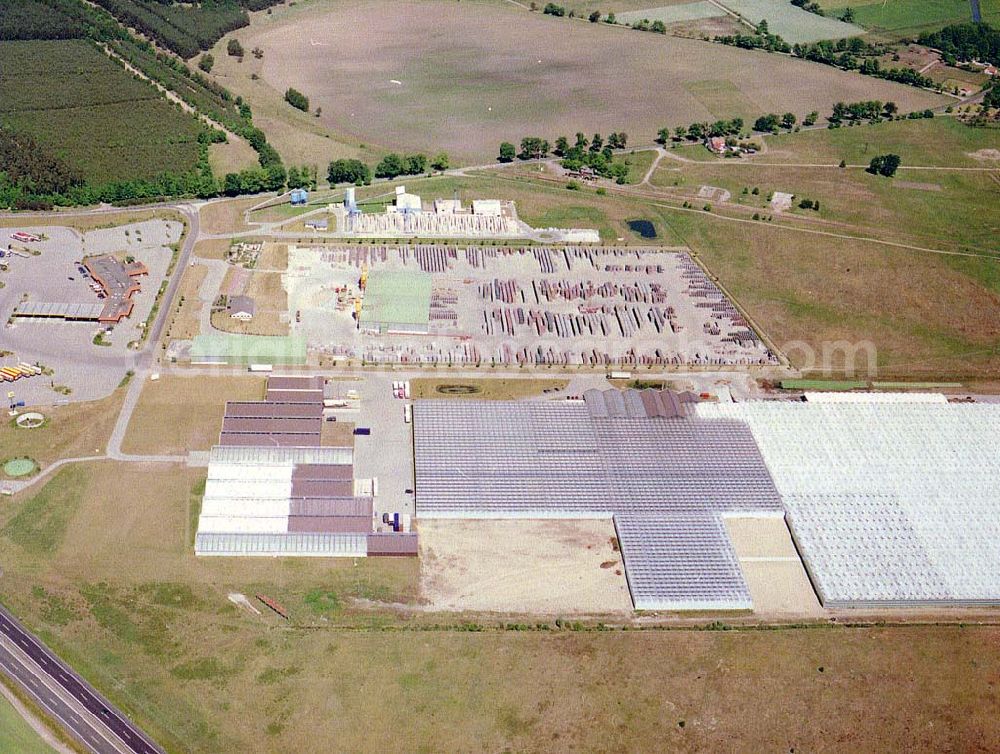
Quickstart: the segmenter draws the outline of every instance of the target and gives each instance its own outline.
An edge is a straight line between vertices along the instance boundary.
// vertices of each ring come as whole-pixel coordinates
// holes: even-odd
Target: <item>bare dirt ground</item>
[[[620,554],[610,545],[615,530],[610,520],[566,521],[517,521],[497,520],[464,521],[422,520],[420,524],[421,591],[431,610],[445,610],[553,614],[589,614],[631,612],[632,606]]]
[[[333,132],[380,145],[407,149],[444,150],[463,160],[493,159],[499,142],[537,133],[550,139],[565,133],[626,130],[636,143],[651,141],[660,126],[713,119],[713,114],[684,87],[706,79],[731,82],[743,103],[752,103],[758,112],[828,110],[833,102],[875,98],[896,101],[902,111],[939,104],[942,98],[913,88],[859,76],[809,62],[697,41],[559,19],[496,2],[349,0],[290,13],[286,24],[278,15],[251,28],[242,41],[245,48],[260,47],[265,52],[261,60],[245,59],[241,73],[256,72],[277,93],[293,86],[309,96],[311,109],[322,107],[321,123]],[[371,33],[356,34],[360,26]]]
[[[793,543],[783,518],[727,517],[725,521],[727,531],[735,549],[754,604],[754,613],[763,617],[787,619],[792,616],[816,618],[824,614]]]
[[[198,241],[195,246],[194,251],[194,255],[203,259],[216,259],[221,260],[225,258],[225,253],[230,247],[232,241],[225,239],[213,239]]]

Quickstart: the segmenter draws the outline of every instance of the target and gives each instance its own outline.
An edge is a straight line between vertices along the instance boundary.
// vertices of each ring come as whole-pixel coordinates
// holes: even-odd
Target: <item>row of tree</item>
[[[743,119],[739,118],[728,120],[718,120],[713,123],[701,122],[691,124],[687,126],[678,126],[672,130],[668,127],[659,129],[656,141],[662,145],[670,141],[679,142],[685,140],[693,142],[700,142],[706,138],[720,136],[740,135],[744,125]]]
[[[878,58],[888,52],[888,48],[880,44],[869,44],[858,38],[836,40],[836,42],[826,40],[810,44],[796,44],[792,49],[792,54],[801,58],[846,70],[852,70],[867,75],[913,86],[926,88],[941,89],[941,85],[911,68],[905,66],[888,68],[883,68]]]
[[[426,173],[429,169],[435,171],[446,171],[449,166],[448,154],[440,153],[430,160],[423,154],[400,155],[395,153],[388,153],[373,168],[358,159],[338,159],[329,163],[327,177],[330,184],[334,185],[346,183],[360,186],[370,184],[373,177],[390,179],[405,175],[418,175]]]
[[[575,140],[572,145],[567,137],[561,136],[556,139],[554,147],[544,138],[532,136],[524,137],[520,143],[520,152],[512,142],[502,142],[499,149],[498,162],[511,162],[516,158],[524,160],[545,158],[551,152],[557,156],[582,159],[582,153],[597,154],[607,150],[618,150],[626,148],[628,138],[626,132],[613,132],[609,134],[606,141],[600,133],[596,133],[589,140],[583,132],[578,132],[575,136]]]
[[[719,35],[714,37],[714,41],[720,43],[745,49],[762,49],[770,52],[791,53],[792,47],[779,35],[770,33],[766,19],[757,24],[752,34]]]

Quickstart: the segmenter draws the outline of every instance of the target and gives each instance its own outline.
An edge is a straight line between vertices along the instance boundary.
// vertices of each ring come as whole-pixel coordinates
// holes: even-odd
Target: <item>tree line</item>
[[[209,49],[224,35],[249,24],[248,10],[260,10],[282,2],[282,0],[203,0],[197,4],[176,3],[166,0],[93,0],[118,19],[164,47],[187,59],[194,57],[198,52]]]
[[[904,66],[884,69],[877,58],[888,53],[891,48],[882,44],[870,44],[858,38],[851,38],[834,41],[826,40],[810,44],[795,44],[792,49],[792,54],[798,57],[845,70],[856,71],[862,74],[922,88],[941,89],[941,85],[911,68]]]
[[[918,39],[918,43],[941,50],[947,63],[979,61],[1000,67],[1000,30],[993,28],[989,23],[981,22],[954,25],[948,26],[936,32],[922,34]]]
[[[430,159],[421,154],[400,155],[396,153],[388,153],[373,168],[360,160],[356,159],[338,159],[329,163],[327,174],[327,178],[331,186],[346,183],[361,186],[371,184],[373,177],[390,179],[407,175],[419,175],[428,172],[428,168],[433,171],[443,171],[449,168],[449,159],[447,154],[441,153]]]
[[[520,150],[511,142],[501,142],[499,149],[498,161],[502,163],[511,162],[515,159],[527,160],[545,158],[551,153],[562,159],[560,164],[568,170],[577,171],[587,167],[601,177],[613,178],[620,183],[626,183],[628,172],[628,165],[613,162],[614,150],[625,149],[628,138],[626,132],[612,132],[606,139],[598,132],[589,140],[583,132],[575,134],[575,140],[571,143],[568,137],[561,136],[556,139],[554,145],[542,137],[530,136],[524,137],[520,143]]]

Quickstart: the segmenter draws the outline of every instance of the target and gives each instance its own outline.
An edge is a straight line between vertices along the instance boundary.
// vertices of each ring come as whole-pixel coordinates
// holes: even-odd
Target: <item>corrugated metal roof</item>
[[[249,433],[223,432],[220,436],[220,445],[251,447],[255,446],[274,447],[305,447],[318,446],[320,439],[320,433],[302,434],[260,433]]]
[[[371,516],[293,516],[287,518],[288,532],[354,532],[367,534],[371,531],[372,523]]]
[[[289,434],[302,433],[315,434],[322,431],[322,418],[272,418],[258,417],[254,418],[236,417],[226,417],[223,421],[222,432],[248,433],[274,433]]]
[[[386,555],[415,556],[418,552],[418,538],[416,533],[408,532],[404,533],[372,533],[368,535],[367,547],[369,555]]]
[[[283,390],[269,388],[266,395],[268,402],[298,402],[302,403],[311,402],[317,402],[321,405],[324,398],[324,393],[322,389],[310,390],[295,389]]]
[[[322,376],[284,375],[270,375],[267,384],[268,390],[313,390],[322,389],[325,381]]]
[[[252,402],[238,401],[231,401],[226,404],[225,417],[249,418],[256,417],[285,418],[299,418],[322,417],[323,411],[322,403],[310,402],[270,402],[256,401]]]
[[[363,534],[344,533],[338,534],[321,533],[251,534],[205,534],[199,533],[196,537],[195,550],[197,555],[206,556],[271,556],[357,557],[367,555],[367,537]]]
[[[315,499],[297,499],[290,502],[289,514],[296,516],[366,516],[370,519],[373,511],[373,500],[369,497],[361,497],[346,496],[337,498]],[[368,528],[370,530],[370,520]]]
[[[318,480],[322,479],[353,480],[354,471],[352,465],[347,464],[333,465],[311,464],[300,464],[295,466],[292,476],[293,480]]]
[[[293,478],[291,489],[291,496],[307,498],[312,497],[332,497],[351,496],[353,492],[353,480],[338,479],[316,480],[309,480],[297,479]]]

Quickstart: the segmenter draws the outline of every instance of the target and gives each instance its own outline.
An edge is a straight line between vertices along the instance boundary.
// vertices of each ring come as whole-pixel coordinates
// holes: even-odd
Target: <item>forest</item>
[[[94,0],[102,7],[126,25],[136,30],[148,38],[186,59],[190,59],[201,51],[209,49],[224,35],[249,24],[248,10],[260,10],[278,4],[283,0],[205,0],[197,4],[180,4],[164,0]]]
[[[963,62],[976,61],[1000,66],[1000,31],[985,23],[969,23],[949,26],[937,32],[921,35],[918,42],[942,51],[947,59]]]
[[[122,203],[183,195],[214,196],[223,191],[244,193],[284,185],[286,175],[280,157],[253,122],[250,108],[240,99],[170,55],[131,35],[109,13],[76,0],[7,0],[0,21],[0,121],[5,147],[0,153],[0,207],[37,208],[104,201]],[[227,180],[213,177],[208,161],[208,145],[227,138],[223,131],[208,126],[161,95],[153,86],[126,70],[116,56],[173,92],[193,109],[248,142],[258,154],[261,167]],[[17,149],[25,153],[16,161],[13,156]]]

